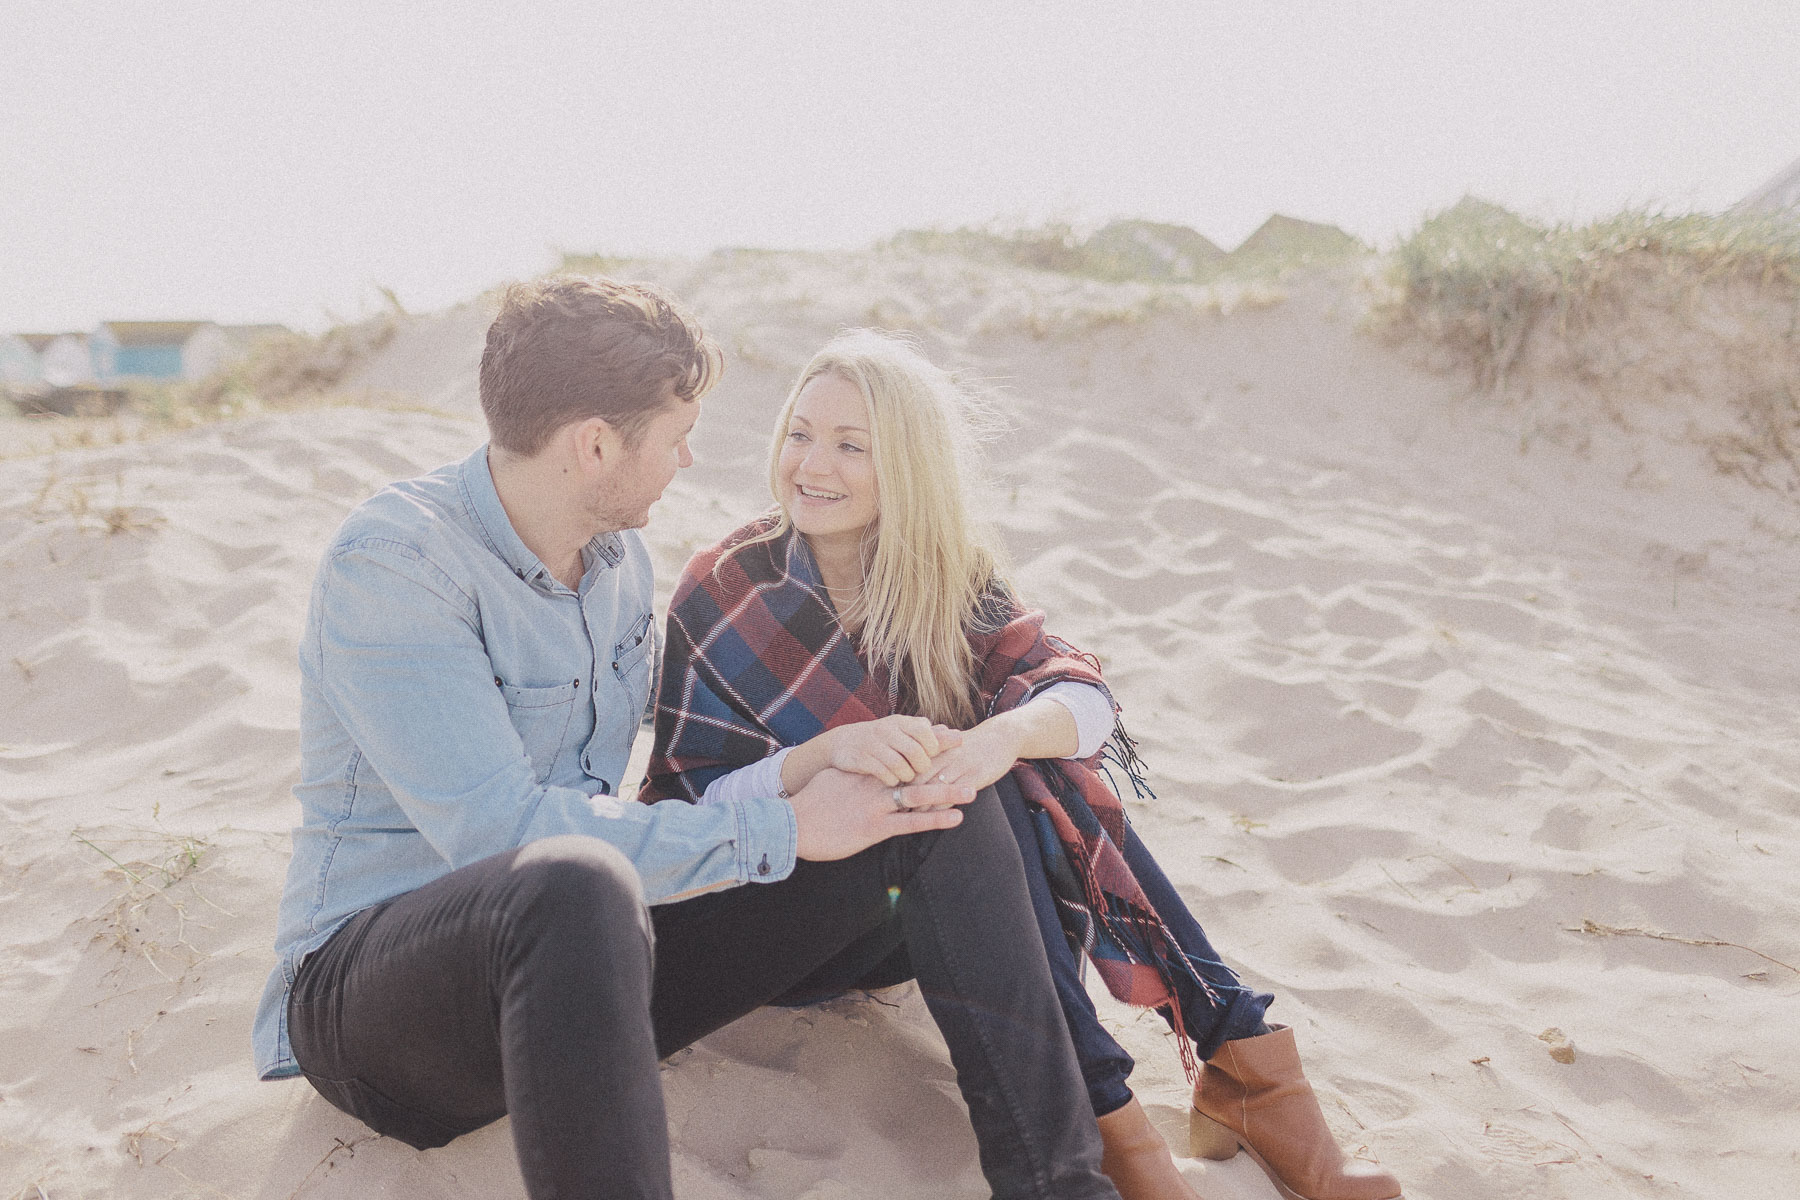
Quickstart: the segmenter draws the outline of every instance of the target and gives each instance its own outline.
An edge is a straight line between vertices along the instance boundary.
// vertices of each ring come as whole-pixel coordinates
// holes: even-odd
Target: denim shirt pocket
[[[651,613],[645,612],[631,625],[626,635],[614,645],[611,664],[614,672],[629,697],[633,712],[642,713],[647,709],[652,675],[654,639],[654,621]]]
[[[544,687],[523,687],[500,683],[500,690],[507,704],[509,717],[523,744],[524,750],[540,780],[547,778],[557,758],[574,710],[574,701],[580,690],[577,681]]]

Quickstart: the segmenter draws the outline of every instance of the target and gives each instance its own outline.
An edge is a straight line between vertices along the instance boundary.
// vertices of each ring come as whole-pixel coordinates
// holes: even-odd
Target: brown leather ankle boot
[[[1204,1065],[1195,1090],[1190,1125],[1191,1149],[1195,1155],[1217,1160],[1229,1159],[1241,1145],[1288,1200],[1398,1200],[1402,1194],[1398,1180],[1376,1164],[1347,1160],[1330,1133],[1314,1093],[1303,1074],[1292,1028],[1272,1025],[1270,1033],[1227,1042]]]
[[[1203,1200],[1176,1170],[1169,1147],[1152,1125],[1135,1096],[1121,1108],[1097,1119],[1103,1142],[1102,1172],[1113,1182],[1123,1200]]]

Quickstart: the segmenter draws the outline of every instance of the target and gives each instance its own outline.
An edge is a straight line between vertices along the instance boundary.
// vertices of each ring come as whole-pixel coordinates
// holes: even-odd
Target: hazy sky
[[[687,3],[192,3],[121,0],[0,0],[0,331],[88,328],[100,319],[200,317],[309,325],[369,311],[386,285],[411,309],[438,307],[554,262],[554,249],[691,253],[722,245],[854,247],[905,227],[1005,219],[1148,217],[1190,224],[1229,249],[1274,210],[1333,223],[1386,242],[1468,191],[1546,218],[1576,219],[1635,204],[1723,208],[1800,156],[1800,4],[1793,0],[1456,0],[1064,2],[1057,0]]]

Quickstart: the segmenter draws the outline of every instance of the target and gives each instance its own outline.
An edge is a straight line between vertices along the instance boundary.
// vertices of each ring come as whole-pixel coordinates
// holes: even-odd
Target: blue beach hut
[[[102,382],[130,378],[158,380],[196,379],[219,367],[225,353],[225,334],[215,323],[204,321],[163,321],[129,322],[102,322],[89,338],[94,377]]]

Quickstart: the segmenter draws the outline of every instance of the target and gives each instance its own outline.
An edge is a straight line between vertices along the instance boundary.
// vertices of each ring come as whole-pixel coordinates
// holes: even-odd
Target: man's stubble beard
[[[601,486],[591,499],[588,506],[589,523],[595,537],[628,529],[643,528],[648,524],[649,504],[640,509],[627,508],[629,502],[618,487]]]

